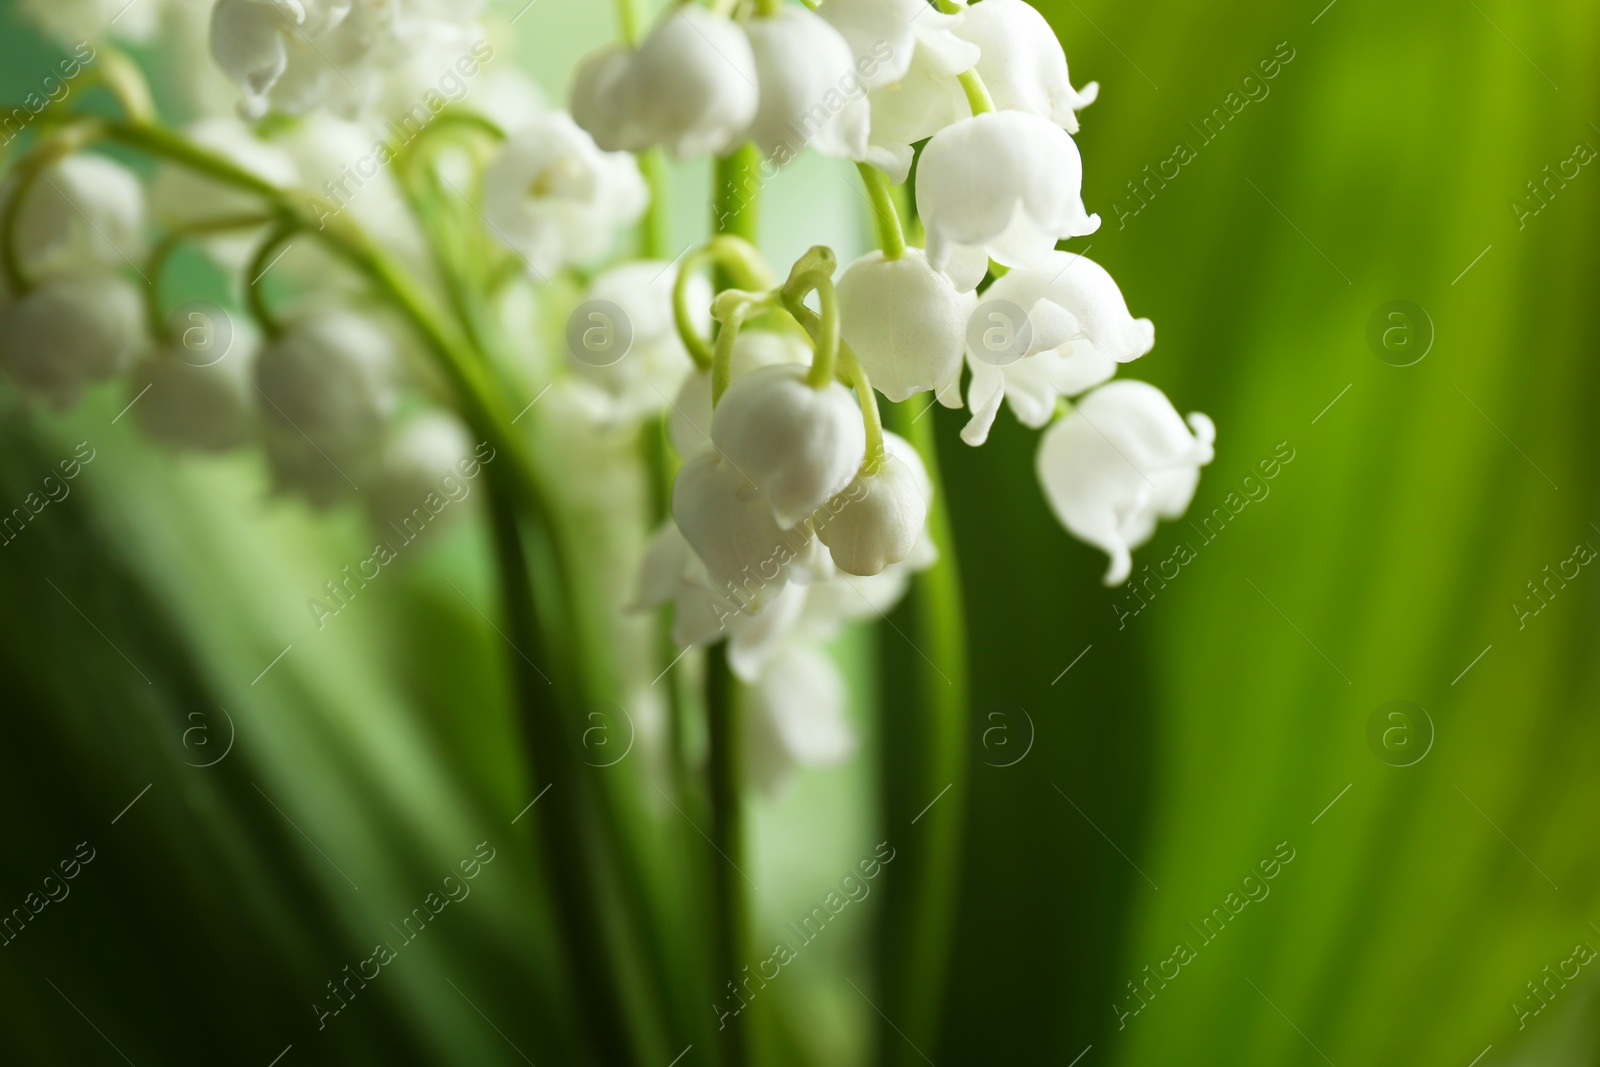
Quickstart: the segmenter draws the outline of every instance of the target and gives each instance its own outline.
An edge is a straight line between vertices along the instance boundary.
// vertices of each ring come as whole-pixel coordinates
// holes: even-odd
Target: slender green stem
[[[865,454],[864,465],[873,470],[884,461],[885,449],[882,420],[876,394],[872,387],[867,372],[853,352],[841,344],[839,358],[841,375],[854,387],[862,413],[865,435]]]
[[[818,271],[812,275],[814,287],[818,295],[821,312],[813,362],[807,377],[808,384],[814,389],[822,389],[831,383],[840,346],[840,327],[838,303],[835,288],[831,277]]]
[[[897,259],[905,253],[906,240],[887,177],[882,172],[866,163],[857,163],[857,168],[862,178],[873,209],[873,218],[879,244],[885,259]]]
[[[411,141],[394,150],[396,168],[404,183],[418,161],[423,159],[422,150],[440,135],[455,132],[473,132],[485,135],[498,143],[507,139],[507,132],[499,125],[483,115],[468,110],[444,110],[422,128]]]
[[[34,186],[46,168],[91,142],[98,133],[98,123],[92,120],[73,121],[69,120],[69,124],[31,147],[14,168],[14,179],[0,216],[0,265],[3,269],[7,291],[15,295],[29,292],[34,281],[28,277],[17,242],[17,225],[23,205],[27,201]]]
[[[688,288],[693,275],[709,266],[715,266],[719,277],[746,290],[770,289],[773,283],[771,275],[756,249],[742,238],[728,235],[718,235],[686,256],[680,265],[673,289],[673,309],[675,326],[690,355],[702,369],[711,367],[714,360],[713,346],[696,332],[688,302]]]
[[[660,148],[650,148],[638,154],[637,161],[649,192],[649,201],[640,223],[640,255],[647,259],[661,259],[668,249],[669,206],[666,197],[666,172],[664,155]]]
[[[155,245],[146,261],[145,272],[150,281],[145,293],[148,326],[153,336],[159,339],[167,340],[168,332],[160,297],[160,285],[166,266],[177,247],[186,241],[231,230],[264,227],[279,217],[261,212],[254,212],[209,218],[172,229]]]
[[[713,898],[717,915],[714,974],[726,981],[728,990],[736,987],[747,953],[748,907],[742,870],[744,830],[742,796],[742,760],[743,726],[741,710],[737,705],[735,683],[727,663],[726,642],[719,642],[708,651],[706,688],[709,738],[708,772],[712,812],[712,842],[720,856],[714,858]],[[731,1014],[721,1016],[722,1067],[745,1067],[750,1058],[750,1027],[740,1007],[742,1000],[722,987],[715,987],[717,998]]]
[[[928,532],[940,552],[936,564],[915,577],[907,606],[912,618],[912,641],[925,655],[903,661],[912,689],[907,699],[887,704],[882,730],[896,742],[880,746],[886,824],[904,837],[903,859],[890,868],[880,950],[883,1013],[897,1022],[879,1026],[880,1062],[898,1067],[913,1067],[923,1062],[907,1041],[924,1050],[936,1047],[945,994],[961,861],[967,773],[964,740],[968,731],[967,650],[956,549],[949,521],[948,500],[940,480],[933,418],[917,419],[904,403],[892,410],[894,426],[917,449],[935,489],[928,513]],[[950,795],[918,817],[925,804],[948,789]]]
[[[732,353],[740,330],[748,317],[771,306],[770,295],[729,289],[718,295],[715,308],[716,317],[721,323],[714,346],[711,381],[712,403],[714,409],[731,382]]]
[[[990,94],[982,79],[974,68],[960,74],[958,80],[964,92],[973,115],[996,111],[996,107]]]
[[[275,338],[282,333],[282,325],[267,303],[263,276],[270,268],[277,250],[300,230],[300,224],[291,218],[277,224],[258,248],[246,270],[245,299],[250,312],[260,325],[266,338]]]
[[[757,210],[760,185],[760,152],[752,142],[746,142],[729,154],[716,160],[714,179],[716,183],[714,230],[718,233],[740,237],[753,245],[757,244],[758,226]]]
[[[536,783],[542,781],[551,795],[535,811],[549,882],[561,917],[556,927],[574,983],[573,1005],[585,1022],[586,1039],[600,1063],[620,1067],[637,1063],[614,976],[599,901],[582,875],[595,862],[586,839],[583,795],[586,785],[573,758],[560,710],[561,699],[552,681],[542,676],[529,655],[553,663],[532,596],[533,582],[521,529],[511,503],[516,487],[504,481],[499,469],[490,467],[490,517],[497,563],[501,574],[508,639],[518,654],[507,657],[528,743],[530,769]]]
[[[771,17],[777,15],[781,10],[783,6],[782,0],[755,0],[755,13],[761,17]]]

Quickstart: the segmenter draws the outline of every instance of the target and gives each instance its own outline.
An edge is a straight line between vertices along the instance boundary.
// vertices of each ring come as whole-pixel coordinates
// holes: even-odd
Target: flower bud
[[[410,421],[387,436],[375,460],[367,502],[369,516],[381,528],[392,522],[398,530],[424,527],[454,502],[464,501],[470,490],[460,475],[459,466],[470,455],[471,442],[458,419],[441,412],[427,412]]]
[[[684,381],[673,402],[673,409],[668,422],[669,439],[680,456],[688,456],[707,447],[711,440],[713,410],[709,369],[697,369]],[[737,382],[757,368],[781,364],[808,364],[812,353],[810,344],[795,334],[746,327],[742,329],[735,340],[730,365],[730,382]]]
[[[1036,458],[1036,470],[1048,502],[1061,523],[1078,538],[1107,552],[1112,561],[1103,581],[1110,587],[1125,581],[1131,570],[1131,550],[1150,540],[1159,519],[1179,518],[1194,496],[1200,467],[1212,461],[1215,427],[1207,415],[1191,413],[1186,424],[1163,393],[1154,386],[1130,379],[1107,383],[1083,399],[1075,410],[1058,421],[1043,435]]]
[[[139,291],[123,277],[106,269],[66,274],[50,278],[0,309],[0,364],[26,389],[43,395],[56,409],[64,411],[75,404],[87,384],[111,377],[126,367],[144,340],[144,310]]]
[[[847,688],[828,654],[807,643],[789,642],[780,647],[748,691],[745,759],[750,782],[770,796],[782,792],[798,768],[831,766],[845,761],[856,749],[856,740],[846,716]]]
[[[46,274],[96,267],[120,268],[141,255],[144,214],[143,190],[136,175],[122,164],[99,154],[77,153],[42,168],[17,209],[15,239],[22,262],[31,273]]]
[[[837,281],[842,338],[852,348],[871,379],[872,385],[896,403],[923,391],[943,392],[959,378],[968,319],[978,299],[972,292],[959,293],[946,275],[931,268],[922,250],[909,248],[897,259],[885,259],[880,251],[869,253],[848,266]]]
[[[581,64],[572,91],[575,114],[596,140],[610,150],[637,151],[660,144],[678,158],[724,152],[735,144],[756,114],[758,103],[756,66],[748,37],[732,19],[696,5],[674,5],[624,64],[610,51]]]
[[[374,447],[398,405],[396,353],[389,335],[369,318],[339,309],[315,311],[294,322],[264,348],[255,369],[255,384],[262,397],[262,413],[267,425],[281,431],[280,436],[302,436],[337,458]]]
[[[885,454],[875,463],[869,459],[848,487],[826,504],[826,512],[819,512],[813,520],[817,538],[827,546],[838,569],[853,575],[869,576],[905,559],[920,540],[925,524],[932,487],[919,456],[909,443],[894,434],[885,434]]]
[[[704,450],[689,458],[680,469],[673,488],[672,515],[683,535],[705,566],[709,586],[717,596],[735,601],[739,606],[756,609],[778,596],[788,580],[790,570],[811,539],[809,531],[782,529],[767,501],[734,466],[713,450]]]
[[[1088,106],[1098,96],[1098,83],[1088,83],[1081,92],[1071,87],[1064,49],[1044,16],[1023,0],[987,0],[968,8],[954,33],[978,46],[982,53],[976,67],[997,108],[1023,111],[1045,118],[1075,134],[1079,128],[1076,111]]]
[[[248,440],[254,427],[255,412],[252,402],[252,381],[259,340],[240,323],[236,323],[227,353],[214,362],[197,365],[181,340],[152,348],[130,376],[131,417],[149,437],[174,448],[219,451],[241,446]]]
[[[568,323],[568,366],[605,392],[615,404],[617,418],[626,420],[659,411],[671,402],[694,366],[677,331],[673,317],[674,274],[669,263],[653,260],[636,260],[598,274]],[[706,278],[697,274],[689,279],[687,304],[696,330],[703,335],[709,331],[711,288]],[[599,327],[597,346],[586,346],[589,331]],[[608,321],[618,315],[621,321]]]
[[[546,277],[567,266],[591,264],[610,249],[617,230],[636,221],[645,209],[649,195],[634,159],[624,152],[601,152],[589,135],[562,113],[549,113],[510,137],[483,173],[484,214],[494,235],[525,258],[530,271]]]
[[[758,488],[783,528],[791,528],[849,483],[864,457],[865,437],[861,414],[850,392],[834,381],[817,390],[806,382],[807,369],[789,364],[758,369],[727,388],[711,420],[714,448]]]
[[[928,259],[935,268],[948,271],[960,290],[973,289],[983,278],[990,258],[1008,267],[1035,266],[1045,259],[1060,239],[1093,233],[1101,223],[1098,215],[1088,215],[1081,198],[1082,162],[1072,137],[1050,121],[1021,111],[986,112],[956,123],[935,134],[922,152],[916,183],[917,207],[926,227]]]
[[[746,27],[759,76],[759,107],[746,135],[782,166],[809,145],[825,155],[861,160],[867,153],[870,110],[849,43],[831,24],[803,7],[785,6],[772,16],[752,18]]]

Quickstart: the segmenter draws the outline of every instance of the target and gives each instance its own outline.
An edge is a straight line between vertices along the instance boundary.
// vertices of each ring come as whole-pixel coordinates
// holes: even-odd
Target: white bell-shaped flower
[[[428,528],[436,516],[460,513],[463,509],[455,505],[467,499],[472,489],[461,471],[473,448],[463,423],[451,415],[435,411],[421,414],[389,434],[377,453],[370,478],[367,500],[368,512],[376,526],[407,532]]]
[[[1098,83],[1091,83],[1076,91],[1070,84],[1066,57],[1059,41],[1045,17],[1023,0],[987,0],[969,7],[954,32],[982,50],[976,68],[997,107],[1028,112],[1047,119],[1074,134],[1079,130],[1076,112],[1092,103],[1098,95]]]
[[[676,329],[673,317],[674,272],[668,262],[639,259],[605,271],[592,281],[583,301],[575,310],[567,331],[567,364],[588,382],[600,388],[615,405],[614,419],[625,421],[659,411],[669,404],[695,367]],[[690,279],[687,305],[695,319],[693,327],[703,335],[710,330],[710,283],[698,274]]]
[[[1088,215],[1081,198],[1082,161],[1075,143],[1063,129],[1046,119],[1021,111],[986,112],[949,126],[933,136],[922,152],[916,183],[917,207],[926,227],[928,259],[937,268],[949,272],[960,290],[973,289],[981,281],[990,258],[1010,268],[1032,266],[1044,261],[1060,239],[1093,233],[1101,223],[1098,215]]]
[[[210,178],[191,168],[165,162],[158,167],[150,189],[151,213],[169,228],[184,228],[206,220],[249,214],[260,210],[260,197]],[[189,140],[259,178],[286,190],[302,181],[296,166],[289,154],[279,146],[262,141],[253,134],[248,126],[234,117],[212,116],[200,120],[183,131]],[[245,266],[259,241],[260,230],[241,230],[205,238],[202,244],[220,264],[240,270]],[[316,196],[326,197],[324,189],[312,188]]]
[[[753,17],[746,27],[758,72],[759,106],[747,134],[764,153],[784,165],[809,146],[824,155],[854,159],[866,158],[870,113],[866,90],[855,69],[855,59],[848,41],[826,21],[806,8],[790,5],[769,17]]]
[[[1034,429],[1044,426],[1052,417],[1058,395],[1071,397],[1111,379],[1118,363],[1128,362],[1147,353],[1154,344],[1154,328],[1150,320],[1133,318],[1114,279],[1101,266],[1076,253],[1052,252],[1040,266],[1014,270],[999,278],[984,294],[976,312],[977,321],[968,333],[971,378],[967,395],[972,417],[962,436],[969,444],[981,445],[986,439],[1003,399],[1021,423]],[[985,352],[970,346],[994,337],[998,350]]]
[[[780,526],[767,499],[735,466],[716,451],[705,450],[684,461],[673,487],[672,514],[684,537],[705,566],[708,586],[720,597],[758,608],[781,593],[791,570],[812,539],[808,530],[787,530]]]
[[[827,0],[817,11],[847,38],[856,59],[856,72],[869,90],[870,131],[868,149],[860,158],[884,171],[894,183],[904,182],[914,156],[913,145],[972,113],[956,76],[978,63],[979,49],[953,32],[966,15],[938,13],[922,0]]]
[[[922,250],[908,247],[902,256],[887,260],[881,252],[871,252],[847,266],[837,283],[842,339],[851,347],[870,377],[872,385],[896,403],[925,390],[946,394],[959,378],[968,321],[978,297],[972,292],[958,292],[947,275],[932,268]]]
[[[327,83],[336,73],[326,52],[332,43],[325,40],[348,18],[352,9],[351,0],[219,0],[211,14],[210,41],[212,55],[220,68],[245,94],[240,108],[247,118],[259,118],[272,106],[291,114],[302,114],[320,103],[327,90]],[[348,55],[348,49],[339,49],[347,63],[360,57]]]
[[[874,461],[869,459],[844,491],[834,497],[814,518],[813,525],[818,539],[827,546],[838,569],[850,575],[871,576],[908,557],[923,534],[932,490],[926,471],[915,449],[901,437],[885,433],[885,454]]]
[[[787,642],[778,649],[747,692],[746,712],[748,716],[745,744],[746,773],[751,783],[768,795],[780,795],[798,769],[831,767],[848,759],[856,749],[856,739],[846,715],[848,689],[828,654],[806,642]]]
[[[713,408],[711,394],[711,374],[709,369],[697,369],[685,379],[674,400],[668,425],[669,439],[680,456],[687,456],[708,447],[711,441]],[[745,328],[736,336],[730,362],[730,382],[736,382],[758,368],[782,364],[808,365],[812,354],[810,343],[795,333]],[[701,305],[691,304],[691,309]]]
[[[143,249],[144,199],[142,186],[133,171],[106,156],[77,152],[41,169],[17,209],[15,239],[19,255],[29,272],[46,274],[99,266],[119,269],[139,258]]]
[[[340,457],[364,452],[376,446],[399,404],[397,358],[391,336],[370,319],[342,309],[316,310],[293,322],[263,348],[254,371],[264,421],[287,437],[302,436],[337,462]]]
[[[525,258],[529,269],[546,277],[566,266],[590,264],[609,251],[618,230],[638,220],[648,202],[648,191],[631,154],[604,151],[564,113],[548,113],[513,135],[486,169],[483,180],[484,213],[494,234]]]
[[[144,306],[139,290],[119,274],[106,270],[89,270],[47,278],[26,294],[0,307],[0,365],[24,388],[42,396],[59,411],[75,405],[86,385],[111,377],[127,367],[145,341]]]
[[[147,436],[173,448],[215,452],[237,447],[249,440],[255,427],[252,379],[260,341],[247,321],[237,321],[232,323],[226,351],[218,359],[211,352],[198,353],[186,346],[182,334],[166,345],[154,345],[130,376],[129,397],[133,404],[129,415]]]
[[[979,59],[977,47],[961,39],[955,32],[965,17],[965,13],[948,14],[935,11],[923,0],[825,0],[816,13],[839,31],[850,45],[862,83],[871,90],[898,82],[907,75],[917,54],[939,59],[952,75],[971,68]]]
[[[652,534],[641,563],[631,607],[635,611],[647,610],[669,602],[673,605],[672,642],[679,647],[702,646],[727,636],[727,620],[742,610],[738,603],[713,591],[707,569],[674,520],[669,518]]]
[[[865,436],[861,413],[851,393],[835,381],[817,390],[806,383],[807,369],[790,364],[757,369],[729,387],[717,406],[712,421],[712,439],[718,453],[758,487],[782,528],[792,528],[850,482],[864,458]]]
[[[725,151],[737,142],[754,118],[758,107],[758,75],[749,39],[734,20],[695,4],[673,5],[634,53],[610,49],[580,64],[572,91],[574,115],[606,149],[636,151],[661,144],[678,159]]]
[[[1077,538],[1105,551],[1112,561],[1103,581],[1110,587],[1125,581],[1131,570],[1131,550],[1150,540],[1158,520],[1178,518],[1191,503],[1201,468],[1212,460],[1215,426],[1207,416],[1193,412],[1186,423],[1159,389],[1141,381],[1112,381],[1089,394],[1043,435],[1036,457],[1036,470],[1048,502],[1060,522]]]

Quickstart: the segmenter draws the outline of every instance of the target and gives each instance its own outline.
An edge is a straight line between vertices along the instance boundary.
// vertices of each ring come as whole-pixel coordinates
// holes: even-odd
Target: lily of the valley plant
[[[17,387],[51,409],[69,409],[91,388],[122,390],[142,431],[177,451],[260,450],[277,489],[323,509],[363,505],[376,527],[405,522],[449,472],[482,467],[508,656],[533,785],[550,793],[533,811],[580,1046],[595,1063],[654,1064],[690,1040],[731,1066],[758,1060],[751,965],[772,955],[752,942],[742,808],[805,769],[849,760],[858,747],[829,643],[847,624],[878,621],[911,591],[905,634],[929,667],[910,714],[916,737],[882,746],[902,786],[881,817],[898,850],[876,996],[897,1032],[929,1040],[939,1014],[959,840],[960,790],[912,829],[915,808],[961,776],[965,673],[957,573],[926,405],[968,409],[962,440],[981,447],[1003,407],[1041,435],[1035,467],[1046,501],[1068,532],[1106,552],[1108,585],[1128,579],[1132,551],[1188,506],[1215,435],[1205,415],[1181,416],[1157,388],[1114,375],[1154,346],[1104,268],[1061,246],[1098,228],[1080,197],[1079,120],[1099,86],[1073,87],[1063,50],[1043,17],[1023,0],[682,1],[648,13],[620,0],[621,39],[580,61],[563,110],[546,102],[472,4],[403,0],[142,0],[131,18],[96,0],[25,4],[46,33],[95,46],[72,95],[38,108],[11,150],[4,199],[0,363]],[[806,151],[857,170],[879,248],[847,264],[819,245],[790,265],[767,262],[756,238],[761,186]],[[180,129],[159,120],[140,72],[110,38],[203,21],[210,61],[172,72],[192,114]],[[714,158],[710,229],[678,257],[666,241],[665,161]],[[635,720],[656,756],[596,772],[580,738],[599,701]],[[234,308],[194,319],[167,269],[181,245],[200,250],[230,280]],[[643,884],[638,851],[656,826],[683,852],[681,886]],[[79,106],[90,83],[108,92],[115,110]],[[909,1055],[891,1034],[881,1058]]]

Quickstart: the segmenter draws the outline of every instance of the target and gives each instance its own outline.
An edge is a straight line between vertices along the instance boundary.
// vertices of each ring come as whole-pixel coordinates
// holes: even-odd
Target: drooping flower
[[[956,76],[977,64],[980,49],[952,32],[967,15],[936,12],[922,0],[827,0],[817,11],[846,37],[856,58],[856,71],[869,90],[870,125],[867,152],[858,158],[883,170],[895,184],[905,180],[914,156],[913,145],[972,113]]]
[[[106,156],[77,152],[41,169],[17,209],[15,238],[20,259],[30,272],[46,274],[90,267],[120,268],[140,257],[143,244],[144,199],[142,186],[133,171]]]
[[[849,486],[826,504],[826,513],[815,516],[816,535],[827,546],[838,569],[850,575],[871,576],[908,557],[923,534],[932,488],[921,459],[907,441],[893,434],[885,433],[885,454],[867,460]]]
[[[313,310],[294,322],[265,346],[257,360],[255,379],[265,423],[284,439],[304,438],[337,464],[340,457],[362,457],[376,446],[398,406],[397,358],[391,337],[371,319],[341,308]]]
[[[748,690],[747,707],[748,723],[744,753],[749,781],[769,795],[781,794],[797,769],[828,767],[845,761],[856,749],[856,739],[846,716],[847,690],[835,664],[825,652],[809,643],[789,641],[780,647]]]
[[[44,397],[58,411],[74,406],[86,385],[111,377],[129,365],[144,339],[144,307],[140,292],[122,276],[109,270],[95,269],[48,277],[29,292],[0,307],[0,365],[25,388]]]
[[[808,529],[791,530],[781,526],[768,499],[730,462],[715,450],[705,450],[687,459],[676,477],[672,499],[672,515],[683,535],[706,569],[708,585],[718,597],[758,609],[778,596],[789,579],[790,570],[812,539]]]
[[[802,7],[786,6],[773,16],[752,18],[746,27],[758,73],[759,105],[746,135],[767,155],[784,165],[808,146],[827,156],[861,159],[866,157],[870,113],[866,91],[857,73],[851,47],[838,30],[816,14]]]
[[[757,369],[729,387],[714,412],[711,437],[718,453],[756,487],[783,529],[791,528],[849,483],[864,458],[865,435],[860,412],[851,393],[836,381],[816,390],[806,382],[807,369],[792,365],[779,365]]]
[[[933,390],[942,395],[950,393],[960,374],[968,320],[978,298],[971,292],[958,292],[946,274],[932,269],[921,249],[907,248],[902,256],[887,260],[881,252],[871,252],[847,266],[837,283],[842,335],[867,371],[873,385],[892,401],[901,402],[916,393]]]
[[[1189,505],[1198,482],[1199,468],[1212,461],[1215,426],[1205,414],[1193,413],[1184,421],[1160,389],[1139,381],[1121,380],[1108,383],[1091,393],[1043,434],[1036,458],[1036,471],[1052,511],[1071,534],[1109,554],[1111,563],[1103,581],[1110,587],[1126,580],[1131,570],[1131,550],[1150,540],[1159,519],[1178,518]]]
[[[1154,344],[1154,328],[1149,319],[1134,319],[1118,287],[1105,269],[1079,254],[1055,251],[1039,266],[1010,271],[986,290],[976,313],[979,320],[968,332],[968,365],[972,368],[967,400],[973,416],[961,434],[969,444],[982,445],[1004,399],[1020,422],[1032,428],[1043,427],[1052,417],[1058,396],[1072,397],[1112,378],[1118,363],[1128,362],[1147,353]],[[993,335],[996,349],[973,348],[974,341],[985,342]]]
[[[554,112],[544,115],[509,138],[483,176],[484,213],[496,237],[523,256],[530,270],[547,277],[565,266],[590,264],[608,251],[619,229],[636,221],[646,206],[649,194],[631,154],[601,151],[590,137],[565,114]]]
[[[1078,129],[1077,112],[1092,103],[1098,95],[1098,84],[1092,82],[1075,91],[1070,83],[1065,52],[1044,16],[1023,0],[985,0],[966,9],[954,32],[980,49],[981,55],[976,68],[997,107],[1027,112],[1047,119],[1074,134]]]
[[[460,420],[441,412],[427,412],[391,432],[380,447],[373,465],[366,507],[375,524],[381,528],[393,522],[395,529],[425,527],[449,506],[454,513],[463,510],[450,505],[465,499],[469,490],[461,474],[461,466],[471,453],[471,442]],[[411,527],[406,526],[406,519],[413,519]]]
[[[462,26],[476,14],[477,3],[448,5],[421,0],[218,0],[210,20],[210,48],[217,65],[244,91],[240,111],[253,120],[272,110],[299,116],[325,105],[351,118],[377,97],[385,71],[418,49],[423,41],[445,37],[467,38]]]
[[[687,456],[710,446],[713,417],[710,369],[697,369],[685,379],[673,401],[668,425],[670,441],[680,456]],[[735,383],[756,369],[779,364],[808,364],[812,353],[809,343],[792,333],[746,328],[740,331],[735,341],[730,362],[730,381]]]
[[[1019,110],[980,113],[935,133],[922,152],[916,183],[916,201],[927,231],[927,251],[930,264],[949,273],[959,289],[971,290],[982,280],[989,258],[1011,268],[1033,266],[1044,261],[1060,239],[1090,234],[1099,227],[1099,215],[1088,215],[1081,198],[1082,161],[1075,143],[1063,129],[1048,120]]]
[[[637,151],[660,144],[679,159],[723,152],[732,147],[749,126],[758,109],[758,75],[748,36],[732,19],[697,5],[674,5],[635,51],[615,47],[592,55],[578,67],[571,95],[575,119],[607,150]]]
[[[208,353],[198,360],[180,336],[168,344],[154,344],[129,377],[130,416],[148,436],[171,447],[204,451],[219,451],[237,447],[249,440],[256,425],[251,384],[259,341],[246,322],[235,322],[225,352],[218,358]]]
[[[674,278],[670,263],[653,260],[636,260],[608,270],[593,280],[568,332],[568,365],[588,382],[600,388],[614,404],[614,419],[625,421],[666,408],[694,367],[674,324],[672,298]],[[688,306],[697,317],[694,327],[703,334],[709,330],[710,284],[698,274],[689,280]],[[620,311],[620,321],[608,321]]]

